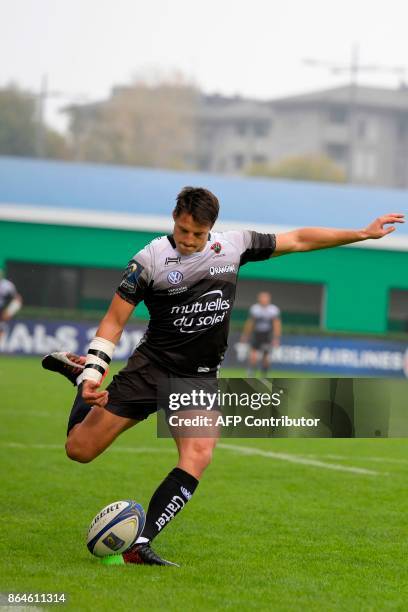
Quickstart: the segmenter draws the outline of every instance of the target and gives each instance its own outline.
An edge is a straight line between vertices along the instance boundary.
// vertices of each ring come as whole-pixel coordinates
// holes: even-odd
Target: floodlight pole
[[[355,135],[355,111],[357,98],[358,76],[360,67],[359,62],[359,47],[355,42],[351,49],[350,77],[349,102],[348,113],[348,144],[347,167],[347,176],[349,184],[353,182],[354,175],[353,170]]]

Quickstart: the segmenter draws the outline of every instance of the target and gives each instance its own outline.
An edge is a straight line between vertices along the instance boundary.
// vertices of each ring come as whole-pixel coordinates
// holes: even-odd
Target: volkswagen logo
[[[183,274],[179,271],[176,270],[169,273],[167,277],[168,282],[172,284],[173,285],[178,285],[183,279]]]

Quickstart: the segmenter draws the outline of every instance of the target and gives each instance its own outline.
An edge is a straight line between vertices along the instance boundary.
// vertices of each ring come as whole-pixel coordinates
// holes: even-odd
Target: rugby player
[[[22,298],[15,286],[11,281],[3,277],[3,273],[0,268],[0,339],[5,330],[7,322],[11,320],[22,307]]]
[[[263,260],[296,252],[328,248],[382,237],[394,231],[393,223],[403,223],[403,215],[395,213],[382,216],[362,230],[306,228],[276,235],[245,231],[212,232],[212,228],[218,216],[219,204],[216,196],[204,188],[185,187],[180,193],[173,213],[174,227],[172,234],[155,239],[131,259],[106,314],[99,325],[95,338],[91,341],[86,359],[67,353],[56,353],[46,356],[43,361],[44,368],[62,373],[79,387],[69,419],[66,452],[70,459],[84,463],[90,462],[107,448],[119,434],[146,418],[157,410],[157,380],[165,378],[215,378],[226,350],[229,324],[239,268],[249,262]],[[216,437],[200,438],[175,436],[179,457],[177,465],[165,478],[153,494],[148,507],[145,526],[142,534],[130,551],[123,554],[125,562],[155,565],[175,565],[163,559],[151,548],[150,543],[180,511],[194,494],[204,470],[209,465],[216,442]],[[125,366],[103,391],[100,386],[123,330],[135,307],[143,299],[150,313],[147,331]]]
[[[256,303],[251,306],[249,310],[249,316],[244,326],[241,338],[242,344],[247,344],[251,337],[251,343],[248,361],[247,377],[252,377],[258,364],[259,356],[261,356],[261,370],[263,375],[266,376],[270,365],[270,353],[271,347],[278,347],[280,343],[281,331],[281,325],[280,310],[276,305],[271,303],[271,293],[264,291],[258,294]]]

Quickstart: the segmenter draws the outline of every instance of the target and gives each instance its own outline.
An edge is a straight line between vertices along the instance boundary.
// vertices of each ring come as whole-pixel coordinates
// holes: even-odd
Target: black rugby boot
[[[175,563],[165,560],[160,557],[155,552],[151,547],[149,542],[146,543],[136,544],[132,546],[132,548],[122,554],[125,563],[143,564],[148,565],[171,566],[179,567],[179,565]]]
[[[62,374],[65,377],[75,386],[77,378],[84,369],[85,357],[80,356],[67,352],[54,352],[45,356],[42,360],[42,367],[45,369]]]

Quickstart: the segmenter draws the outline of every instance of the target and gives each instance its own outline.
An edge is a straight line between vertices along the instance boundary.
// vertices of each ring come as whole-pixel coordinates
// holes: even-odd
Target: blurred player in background
[[[227,345],[229,325],[240,267],[252,261],[259,261],[296,252],[328,248],[385,236],[396,229],[384,225],[404,222],[403,215],[394,213],[380,217],[363,229],[349,230],[315,227],[303,228],[280,234],[264,234],[249,230],[241,231],[214,232],[212,228],[218,216],[219,204],[216,196],[204,188],[186,187],[179,193],[173,215],[174,225],[172,234],[154,239],[131,259],[106,314],[100,323],[96,336],[91,342],[86,357],[63,352],[47,355],[43,360],[43,368],[62,374],[76,386],[77,392],[69,419],[66,446],[67,457],[82,463],[90,462],[103,452],[123,432],[158,410],[158,381],[184,378],[195,379],[216,379]],[[151,542],[184,507],[193,495],[205,470],[210,463],[217,439],[213,437],[186,437],[174,435],[179,457],[177,464],[158,486],[149,503],[144,530],[132,548],[121,556],[126,563],[157,565],[176,565],[159,556],[151,547]],[[136,305],[143,300],[149,310],[150,320],[145,334],[128,361],[104,391],[100,387],[124,328]]]
[[[261,358],[261,372],[266,377],[270,364],[270,355],[272,347],[276,347],[280,346],[281,326],[280,310],[276,305],[271,303],[271,293],[264,291],[258,294],[256,303],[251,306],[249,310],[249,316],[244,326],[241,338],[241,343],[247,344],[250,339],[250,346],[247,371],[248,377],[254,376],[259,361]]]
[[[22,307],[22,298],[15,286],[12,282],[3,277],[3,272],[0,268],[0,339],[5,330],[7,322],[11,320]]]

